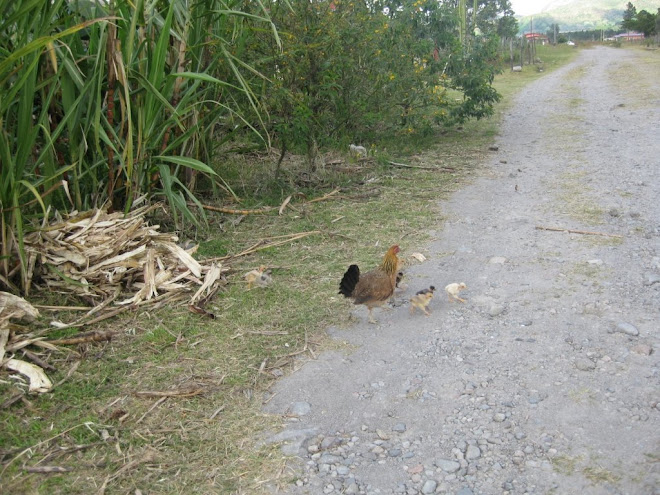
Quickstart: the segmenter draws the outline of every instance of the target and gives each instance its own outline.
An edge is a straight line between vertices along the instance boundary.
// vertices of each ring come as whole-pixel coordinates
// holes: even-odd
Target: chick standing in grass
[[[428,289],[424,289],[417,292],[410,300],[410,314],[413,314],[416,308],[420,309],[427,316],[431,315],[428,308],[430,302],[434,295],[435,287],[431,285]]]
[[[267,287],[272,281],[271,272],[273,272],[269,269],[262,265],[260,267],[249,272],[244,275],[244,277],[248,284],[248,290],[252,289],[252,284],[260,287]]]
[[[465,304],[465,300],[459,297],[459,293],[468,287],[465,283],[453,283],[445,286],[445,291],[447,292],[448,296],[450,302],[458,301]]]

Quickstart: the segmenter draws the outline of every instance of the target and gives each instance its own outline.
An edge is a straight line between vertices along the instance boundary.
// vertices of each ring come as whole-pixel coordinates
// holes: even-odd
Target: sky
[[[510,0],[512,8],[516,15],[525,15],[534,14],[540,12],[545,5],[549,3],[549,0]]]

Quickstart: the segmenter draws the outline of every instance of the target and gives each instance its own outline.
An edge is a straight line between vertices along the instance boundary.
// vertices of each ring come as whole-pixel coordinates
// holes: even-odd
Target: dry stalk
[[[140,391],[135,393],[136,396],[147,397],[192,397],[203,393],[203,388],[189,389],[183,389],[164,391]]]
[[[564,228],[549,227],[541,226],[534,227],[538,230],[552,231],[557,232],[563,232],[576,234],[589,235],[603,236],[617,238],[623,238],[624,236],[622,235],[605,233],[601,232],[589,231],[568,229]]]
[[[93,342],[110,341],[114,335],[120,332],[118,331],[93,331],[77,335],[74,337],[45,341],[54,345],[74,345],[84,343]]]
[[[211,258],[204,260],[208,262],[215,261],[223,261],[237,258],[249,255],[261,250],[286,244],[287,243],[295,241],[311,235],[322,234],[321,230],[310,231],[301,233],[291,234],[262,239],[248,248],[235,255],[228,255],[221,257]],[[271,239],[281,239],[279,240],[275,240],[271,241]]]
[[[218,207],[210,205],[202,205],[202,208],[206,210],[211,211],[228,214],[243,215],[264,214],[275,209],[274,207],[266,207],[261,209],[255,210],[247,210],[235,209],[223,207]],[[189,206],[198,206],[192,203],[188,203]]]
[[[57,466],[31,466],[24,469],[29,473],[64,473],[72,471],[74,469]]]
[[[455,172],[456,170],[455,168],[449,167],[422,166],[418,166],[388,161],[388,164],[399,168],[416,169],[422,170],[439,171],[446,171]]]

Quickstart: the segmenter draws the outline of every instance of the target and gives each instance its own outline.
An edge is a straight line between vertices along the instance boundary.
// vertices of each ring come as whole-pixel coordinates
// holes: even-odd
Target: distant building
[[[644,39],[644,35],[643,33],[633,32],[629,32],[625,33],[619,34],[613,36],[614,41],[640,41]]]
[[[539,33],[531,32],[529,33],[525,33],[524,36],[527,41],[532,41],[539,42],[543,45],[547,44],[549,41],[547,35]]]

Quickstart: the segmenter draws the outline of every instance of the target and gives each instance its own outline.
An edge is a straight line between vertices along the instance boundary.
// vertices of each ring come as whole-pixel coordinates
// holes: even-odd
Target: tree
[[[626,9],[623,14],[623,20],[621,23],[621,27],[629,31],[631,30],[635,30],[634,26],[637,13],[635,6],[630,2],[626,5]]]
[[[343,0],[291,0],[292,9],[285,8],[280,1],[271,0],[269,11],[283,39],[283,51],[275,50],[272,41],[265,37],[249,48],[256,69],[263,74],[273,74],[273,85],[265,85],[264,100],[276,139],[291,149],[307,150],[311,159],[317,146],[330,146],[350,140],[368,142],[397,133],[430,132],[435,125],[450,125],[469,119],[489,115],[498,96],[491,84],[498,63],[496,47],[499,40],[497,34],[470,39],[469,43],[461,44],[457,8],[449,3],[432,0],[393,0],[365,1]]]
[[[621,23],[621,27],[629,31],[635,31],[643,33],[647,38],[651,37],[659,32],[658,28],[659,24],[658,20],[660,17],[660,7],[657,14],[652,14],[645,10],[638,12],[633,4],[629,2],[623,15],[623,19]]]
[[[636,21],[634,24],[634,28],[635,30],[644,34],[646,38],[650,38],[657,33],[656,27],[657,15],[649,13],[645,10],[641,10],[637,15]]]
[[[558,34],[560,30],[559,25],[555,23],[553,23],[546,32],[546,36],[547,35],[549,39],[551,39],[553,44],[557,44],[557,40]]]
[[[476,24],[480,31],[485,35],[497,34],[501,38],[510,38],[515,37],[518,31],[518,22],[515,17],[509,0],[479,0],[477,8]]]

